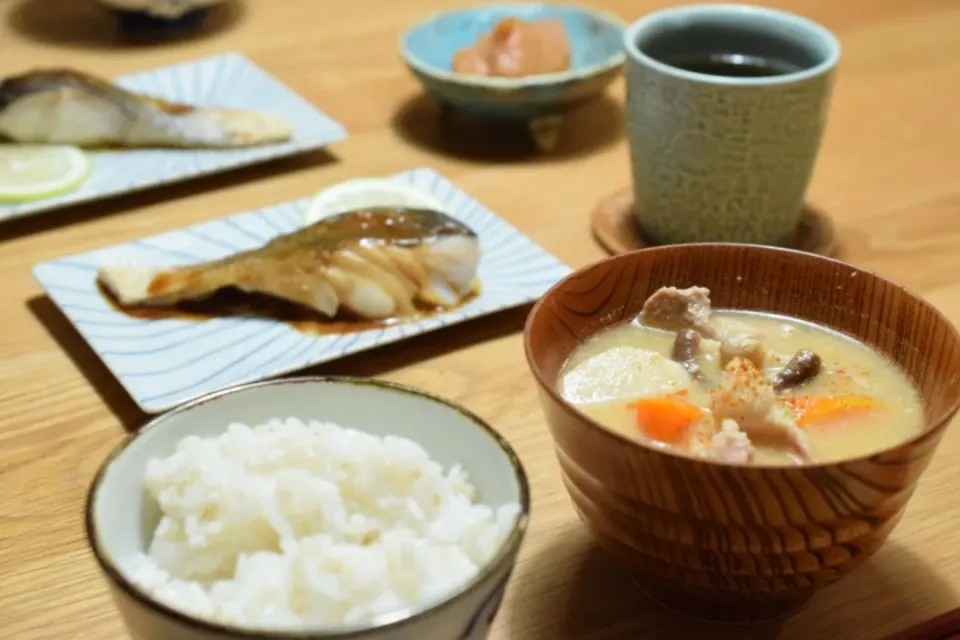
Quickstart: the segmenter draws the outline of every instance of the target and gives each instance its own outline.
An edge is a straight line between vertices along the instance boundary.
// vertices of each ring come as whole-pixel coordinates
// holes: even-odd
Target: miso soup
[[[710,310],[708,290],[666,288],[651,297],[638,320],[602,332],[578,348],[562,369],[557,386],[561,395],[581,411],[612,430],[694,456],[741,464],[795,464],[824,462],[864,455],[894,446],[920,433],[924,423],[920,396],[903,372],[883,355],[856,340],[829,329],[789,317],[741,311]]]

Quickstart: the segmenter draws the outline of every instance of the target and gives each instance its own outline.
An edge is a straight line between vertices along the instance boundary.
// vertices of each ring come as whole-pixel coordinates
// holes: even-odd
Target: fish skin
[[[262,246],[206,263],[163,268],[135,265],[102,266],[97,279],[125,306],[169,306],[186,301],[203,299],[226,287],[273,296],[317,311],[332,319],[342,307],[363,318],[378,319],[416,315],[418,302],[441,307],[456,304],[472,291],[480,250],[476,232],[443,213],[428,210],[379,208],[334,215],[291,233],[277,237]]]
[[[67,144],[84,147],[123,147],[234,148],[286,141],[293,135],[293,127],[279,116],[260,112],[179,104],[129,91],[85,72],[67,68],[47,68],[5,78],[0,85],[0,134],[14,142],[29,144]]]

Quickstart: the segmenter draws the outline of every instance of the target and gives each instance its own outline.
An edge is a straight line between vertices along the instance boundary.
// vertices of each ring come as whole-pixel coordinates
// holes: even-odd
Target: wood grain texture
[[[960,336],[949,321],[930,305],[894,283],[840,262],[794,251],[741,245],[702,244],[655,248],[614,257],[579,270],[558,284],[535,306],[527,322],[525,344],[528,360],[540,386],[540,397],[555,443],[565,485],[582,520],[597,540],[630,568],[643,591],[669,608],[705,620],[740,624],[776,620],[794,612],[814,594],[859,566],[880,548],[897,522],[960,403]],[[602,330],[636,318],[648,297],[661,286],[707,286],[715,308],[769,311],[803,319],[852,335],[897,362],[922,393],[927,428],[919,437],[882,453],[844,462],[794,467],[743,467],[714,464],[653,448],[605,428],[564,402],[555,389],[560,369],[579,344]]]
[[[591,228],[595,238],[610,254],[620,254],[654,246],[641,231],[634,208],[633,187],[625,187],[605,195],[597,201],[590,214]],[[806,206],[803,211],[795,240],[788,247],[815,254],[836,257],[839,250],[839,242],[833,222],[827,213],[813,206]]]
[[[522,134],[497,135],[476,125],[444,125],[397,57],[397,40],[402,30],[431,12],[464,5],[465,0],[248,1],[216,23],[212,34],[169,46],[125,46],[115,37],[111,19],[86,0],[0,0],[0,75],[36,66],[70,64],[107,77],[235,49],[243,52],[348,127],[350,138],[319,154],[0,227],[0,262],[4,302],[0,309],[0,632],[11,640],[125,640],[129,637],[83,540],[82,499],[96,468],[111,447],[144,419],[64,319],[46,302],[28,270],[34,263],[303,196],[335,181],[432,165],[574,268],[605,256],[590,236],[588,213],[600,197],[630,182],[622,130],[622,82],[605,99],[571,116],[553,154],[543,156]],[[896,531],[875,557],[784,624],[732,630],[710,628],[664,612],[641,596],[624,570],[596,548],[569,503],[519,335],[528,310],[517,310],[313,369],[312,373],[372,375],[425,388],[462,403],[500,429],[518,450],[532,479],[534,512],[531,529],[491,638],[497,640],[672,640],[683,638],[754,640],[877,640],[960,605],[960,553],[952,536],[960,516],[958,501],[960,430],[948,430]],[[924,295],[955,322],[960,321],[960,215],[960,188],[956,167],[960,122],[955,113],[960,73],[960,8],[955,0],[770,0],[770,4],[810,16],[837,32],[844,48],[826,136],[810,191],[810,202],[824,208],[838,225],[846,259],[890,277]],[[628,20],[668,4],[665,0],[598,0],[594,3]]]
[[[960,609],[956,609],[889,636],[884,640],[960,640]]]

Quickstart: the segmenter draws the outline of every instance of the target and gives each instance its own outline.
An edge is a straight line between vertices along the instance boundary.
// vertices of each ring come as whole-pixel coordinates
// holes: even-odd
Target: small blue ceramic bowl
[[[614,15],[589,7],[565,4],[524,3],[486,5],[440,13],[416,25],[402,36],[400,43],[401,55],[407,65],[428,91],[444,103],[480,116],[530,120],[558,114],[598,96],[618,75],[625,60],[621,36],[626,24]],[[571,45],[571,69],[563,72],[516,78],[490,77],[453,73],[452,60],[458,50],[475,44],[482,33],[489,32],[502,18],[513,17],[527,20],[556,19],[562,22]]]

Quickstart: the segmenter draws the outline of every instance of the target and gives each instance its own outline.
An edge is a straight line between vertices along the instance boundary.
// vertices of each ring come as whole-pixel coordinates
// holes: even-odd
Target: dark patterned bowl
[[[794,612],[818,590],[842,578],[876,552],[894,528],[960,402],[960,336],[948,320],[924,300],[886,279],[839,261],[790,250],[749,245],[691,244],[643,250],[607,259],[576,271],[553,287],[530,313],[525,332],[526,356],[539,386],[541,403],[555,443],[564,481],[581,520],[601,545],[622,561],[648,595],[671,609],[712,621],[743,623],[781,618]],[[649,294],[664,285],[709,287],[716,307],[776,312],[804,319],[853,335],[896,361],[921,392],[927,426],[921,435],[883,452],[839,462],[792,467],[737,466],[704,461],[663,451],[610,431],[566,403],[556,392],[557,374],[578,344],[606,328],[637,316]]]
[[[116,15],[122,34],[135,39],[161,39],[182,36],[195,31],[202,27],[209,15],[211,7],[231,0],[95,0]]]

